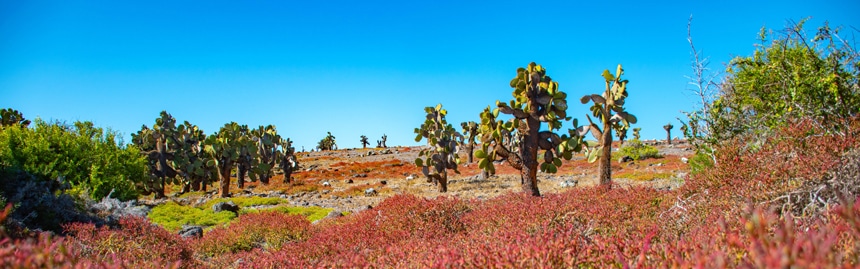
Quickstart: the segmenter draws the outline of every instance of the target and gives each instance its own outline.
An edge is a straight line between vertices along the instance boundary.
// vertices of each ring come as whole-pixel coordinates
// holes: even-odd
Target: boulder
[[[226,202],[220,202],[213,205],[213,211],[216,213],[223,211],[228,211],[236,213],[239,211],[239,206],[232,202],[233,201],[230,201]]]
[[[183,227],[178,233],[181,237],[186,238],[201,238],[203,234],[203,228],[200,226],[183,226]]]
[[[344,216],[342,212],[340,211],[334,210],[332,211],[323,218],[325,219],[336,218]]]
[[[565,188],[569,188],[576,187],[578,183],[578,181],[576,180],[566,180],[564,181],[559,183],[560,187]]]
[[[629,156],[623,156],[619,159],[619,163],[622,163],[629,162],[633,161],[633,158]]]
[[[376,190],[374,188],[370,188],[365,190],[365,196],[374,196],[378,194]]]

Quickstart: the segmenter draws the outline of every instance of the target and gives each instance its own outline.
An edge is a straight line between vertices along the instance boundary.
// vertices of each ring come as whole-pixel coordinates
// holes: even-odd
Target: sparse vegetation
[[[660,157],[659,151],[655,147],[647,145],[636,139],[626,141],[623,146],[619,148],[618,157],[630,157],[633,161],[643,160],[649,158],[656,158]]]

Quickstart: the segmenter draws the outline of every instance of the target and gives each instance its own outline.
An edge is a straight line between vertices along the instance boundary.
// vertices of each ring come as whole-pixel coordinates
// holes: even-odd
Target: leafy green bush
[[[298,207],[280,206],[269,209],[261,210],[262,211],[272,211],[284,213],[291,215],[299,215],[303,216],[311,222],[322,219],[328,215],[333,209],[314,206],[310,207]]]
[[[689,164],[691,169],[691,173],[695,175],[713,167],[714,165],[713,160],[708,154],[700,152],[692,156],[689,160]]]
[[[649,158],[657,158],[661,157],[658,151],[655,147],[643,144],[640,140],[636,139],[632,139],[625,142],[623,146],[619,150],[618,154],[618,158],[622,158],[625,156],[632,158],[634,161],[643,160]]]
[[[253,196],[251,197],[239,197],[225,198],[213,199],[198,207],[205,209],[210,208],[214,205],[220,202],[226,202],[231,201],[235,204],[241,207],[246,207],[258,205],[277,205],[283,203],[287,203],[287,200],[281,198],[273,197],[261,197]]]
[[[57,122],[48,123],[36,118],[34,127],[30,128],[18,125],[0,127],[0,166],[30,173],[41,179],[61,179],[71,185],[73,194],[88,194],[91,199],[99,200],[106,196],[113,190],[113,197],[122,200],[129,200],[139,197],[135,184],[143,181],[146,176],[146,162],[135,146],[126,146],[117,140],[117,132],[94,127],[91,122],[75,122],[73,126]]]
[[[177,231],[184,225],[214,226],[214,225],[227,223],[237,217],[235,213],[227,211],[223,211],[216,213],[210,208],[204,209],[188,206],[184,206],[173,202],[170,202],[154,207],[147,217],[154,223],[162,226],[166,229],[172,231]]]

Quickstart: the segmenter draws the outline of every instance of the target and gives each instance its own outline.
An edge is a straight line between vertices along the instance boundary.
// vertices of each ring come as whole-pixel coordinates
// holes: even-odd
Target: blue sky
[[[387,133],[390,145],[416,145],[412,130],[423,122],[423,108],[441,103],[449,110],[449,123],[477,120],[479,111],[498,100],[511,100],[509,82],[517,68],[534,61],[543,65],[569,96],[569,114],[583,121],[588,108],[577,101],[581,95],[602,92],[601,72],[623,63],[629,84],[628,111],[638,116],[643,138],[664,138],[661,126],[671,121],[675,126],[681,110],[692,110],[695,99],[689,93],[685,76],[690,74],[690,49],[686,41],[687,19],[693,14],[693,36],[695,44],[712,60],[711,68],[722,70],[731,57],[751,55],[760,27],[780,29],[789,21],[811,16],[807,29],[811,31],[826,20],[833,25],[860,27],[856,11],[860,9],[860,1],[560,1],[556,2],[510,1],[469,2],[457,1],[0,1],[0,107],[13,107],[29,118],[66,121],[87,120],[123,133],[127,139],[144,124],[151,126],[161,110],[166,110],[180,121],[189,120],[210,134],[231,120],[254,127],[274,123],[281,134],[310,150],[330,130],[341,148],[360,147],[359,135],[367,135],[373,141]]]

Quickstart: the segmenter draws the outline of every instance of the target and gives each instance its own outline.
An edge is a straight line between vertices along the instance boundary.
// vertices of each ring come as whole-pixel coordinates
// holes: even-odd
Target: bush
[[[273,251],[279,250],[285,244],[306,239],[310,234],[311,223],[302,216],[290,215],[278,212],[269,211],[241,215],[234,224],[218,227],[206,233],[196,244],[195,249],[206,256],[211,256],[242,251],[246,251],[257,248]]]
[[[161,226],[170,231],[178,231],[184,225],[214,226],[214,225],[227,223],[237,217],[235,213],[227,211],[223,211],[216,213],[210,208],[202,209],[189,206],[183,206],[173,202],[168,202],[154,207],[148,216],[152,222]]]
[[[625,156],[632,158],[634,161],[643,160],[649,158],[657,158],[661,157],[658,151],[655,147],[643,144],[640,140],[636,139],[625,141],[625,142],[619,150],[618,154],[618,158],[622,158]]]
[[[116,258],[120,259],[127,268],[147,268],[168,266],[190,268],[196,268],[196,263],[192,256],[193,252],[180,236],[152,224],[143,218],[135,217],[127,217],[119,220],[120,227],[114,230],[105,226],[98,228],[94,224],[77,223],[65,226],[66,230],[72,235],[74,242],[79,243],[78,248],[82,256],[91,261],[98,262],[109,262]]]
[[[138,192],[134,184],[144,181],[146,175],[146,162],[134,146],[125,146],[118,143],[115,132],[94,127],[91,122],[75,122],[74,126],[58,123],[48,123],[36,118],[34,127],[30,128],[14,125],[0,128],[0,168],[16,169],[35,175],[37,180],[51,180],[60,179],[72,185],[71,193],[88,194],[93,200],[100,200],[113,190],[114,198],[128,200],[138,198]]]

